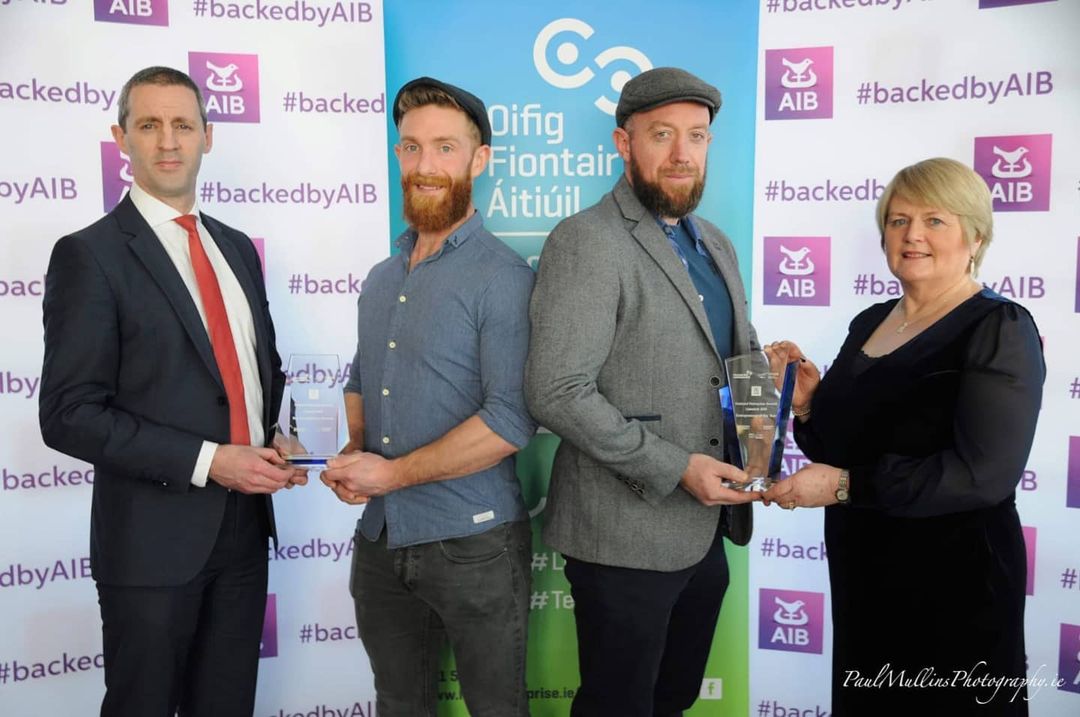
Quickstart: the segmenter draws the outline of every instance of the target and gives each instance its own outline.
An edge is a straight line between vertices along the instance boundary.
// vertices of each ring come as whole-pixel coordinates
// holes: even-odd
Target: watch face
[[[835,495],[838,501],[842,503],[846,503],[849,499],[849,495],[848,491],[843,489],[837,490]]]

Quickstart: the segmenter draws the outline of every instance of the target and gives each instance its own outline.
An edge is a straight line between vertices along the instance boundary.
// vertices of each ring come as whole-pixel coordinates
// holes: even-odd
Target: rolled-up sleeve
[[[361,377],[361,350],[360,343],[362,336],[362,330],[360,326],[358,317],[357,324],[357,347],[354,356],[350,365],[349,377],[342,390],[347,393],[362,394]],[[361,303],[363,300],[363,292],[368,280],[365,278],[361,285],[361,293],[357,300],[357,316],[361,316]]]
[[[528,351],[530,327],[528,311],[534,280],[533,271],[527,265],[508,265],[496,273],[481,295],[479,310],[480,366],[483,403],[477,414],[491,430],[509,443],[519,448],[524,447],[535,432],[536,424],[527,410],[523,390],[524,367]]]
[[[362,394],[361,385],[361,357],[359,347],[358,347],[350,366],[349,377],[343,389],[346,393]]]

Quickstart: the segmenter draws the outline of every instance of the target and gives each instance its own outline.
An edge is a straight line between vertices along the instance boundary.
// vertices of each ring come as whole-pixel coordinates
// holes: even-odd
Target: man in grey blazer
[[[691,214],[703,194],[710,124],[721,103],[719,91],[691,74],[675,68],[656,68],[628,81],[618,103],[614,141],[625,163],[625,175],[598,204],[558,224],[544,245],[530,311],[532,330],[524,387],[533,417],[563,438],[554,462],[543,539],[564,554],[575,603],[581,680],[570,714],[635,716],[680,715],[698,695],[728,575],[723,536],[742,546],[750,540],[754,494],[725,487],[723,481],[745,482],[746,474],[724,461],[723,425],[717,390],[725,382],[722,359],[760,347],[747,315],[745,294],[732,244],[713,224]]]

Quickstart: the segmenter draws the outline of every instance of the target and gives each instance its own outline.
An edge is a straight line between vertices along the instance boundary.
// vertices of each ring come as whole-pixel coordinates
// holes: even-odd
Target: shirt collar
[[[452,234],[447,237],[442,246],[430,259],[433,260],[441,256],[447,245],[457,248],[483,227],[483,219],[479,211],[474,211],[467,221],[457,228]],[[417,231],[410,227],[397,238],[395,244],[407,261],[417,238]]]
[[[153,229],[173,221],[181,215],[177,210],[152,195],[139,186],[136,182],[133,182],[128,194],[139,213]],[[200,210],[197,200],[189,213],[200,219]]]
[[[667,229],[677,230],[680,226],[689,234],[695,245],[701,246],[702,242],[696,226],[690,214],[683,217],[674,225],[670,225],[665,222],[658,215],[652,215],[663,232],[667,234]]]

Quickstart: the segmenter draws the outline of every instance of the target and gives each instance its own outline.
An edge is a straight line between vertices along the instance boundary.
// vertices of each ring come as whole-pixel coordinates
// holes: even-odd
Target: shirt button
[[[704,298],[702,294],[700,294],[698,295],[699,301],[703,302],[704,300]]]
[[[397,342],[392,340],[388,342],[388,347],[391,349],[395,349],[397,344],[395,343]]]
[[[405,303],[406,301],[407,300],[405,295],[400,295],[399,298],[399,302],[401,303]]]
[[[390,392],[388,388],[383,388],[382,390],[382,394],[383,396],[387,396],[391,393]]]
[[[390,438],[387,436],[383,436],[381,440],[384,445],[390,443]]]

